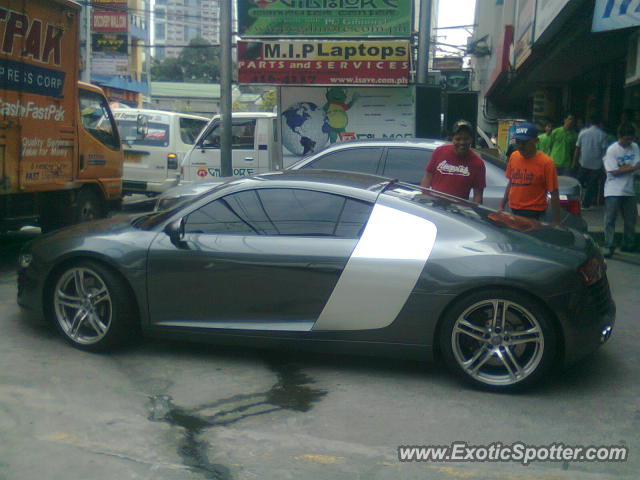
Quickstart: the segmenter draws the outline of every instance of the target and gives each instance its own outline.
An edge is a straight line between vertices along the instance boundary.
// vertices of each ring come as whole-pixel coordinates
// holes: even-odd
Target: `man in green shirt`
[[[550,154],[550,143],[551,139],[550,136],[553,129],[553,126],[551,122],[546,122],[545,125],[544,133],[538,136],[538,141],[537,148],[541,151],[548,155]]]
[[[574,129],[575,118],[572,114],[568,114],[565,118],[562,126],[553,130],[550,135],[550,155],[556,167],[558,175],[571,175],[571,167],[573,160],[573,153],[577,139],[577,134]]]

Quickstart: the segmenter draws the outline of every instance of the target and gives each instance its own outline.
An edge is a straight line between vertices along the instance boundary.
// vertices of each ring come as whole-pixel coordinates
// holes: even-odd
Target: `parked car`
[[[209,119],[205,117],[173,112],[143,109],[122,108],[113,111],[120,134],[124,150],[123,189],[125,193],[143,193],[152,195],[160,193],[178,184],[180,175],[179,166],[186,153],[190,150],[200,132],[207,124]]]
[[[330,146],[295,163],[286,169],[292,170],[307,169],[326,169],[350,171],[379,175],[416,185],[419,185],[432,152],[439,146],[447,143],[440,140],[415,139],[409,140],[375,140],[342,142]],[[485,152],[475,151],[485,162],[487,187],[484,191],[484,205],[498,209],[508,182],[505,176],[506,159]],[[587,225],[580,215],[580,196],[581,188],[579,182],[572,177],[560,176],[559,181],[560,204],[563,210],[561,221],[563,225],[583,231],[587,231]],[[159,197],[153,207],[157,210],[168,208],[187,197],[200,194],[206,187],[201,183],[177,187],[169,190]],[[551,221],[551,213],[549,208],[542,221]],[[152,206],[139,204],[139,210],[148,210]]]
[[[500,212],[441,193],[371,175],[311,169],[270,173],[220,184],[170,210],[140,215],[121,216],[71,227],[36,239],[19,256],[18,303],[49,318],[72,346],[88,350],[106,350],[131,338],[139,329],[151,335],[197,340],[382,354],[426,359],[440,356],[453,371],[477,386],[498,390],[523,387],[543,377],[552,367],[572,362],[601,346],[609,337],[616,317],[602,255],[590,236]]]

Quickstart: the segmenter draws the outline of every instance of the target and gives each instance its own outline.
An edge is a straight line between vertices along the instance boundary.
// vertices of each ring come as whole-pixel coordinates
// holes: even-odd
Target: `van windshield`
[[[149,146],[166,147],[169,145],[170,133],[170,126],[164,123],[152,122],[148,122],[148,129],[145,136],[137,132],[137,120],[126,120],[118,119],[116,121],[123,143],[130,147],[134,145],[139,146]]]

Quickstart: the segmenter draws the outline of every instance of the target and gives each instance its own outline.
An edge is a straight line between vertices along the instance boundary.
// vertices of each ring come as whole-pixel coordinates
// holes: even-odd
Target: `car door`
[[[232,175],[236,177],[249,176],[259,173],[258,168],[258,151],[255,137],[256,119],[233,118],[232,123]],[[221,156],[220,146],[221,122],[215,122],[189,154],[189,164],[187,168],[191,169],[187,177],[195,182],[204,181],[210,181],[221,176],[220,168]]]
[[[382,147],[355,147],[353,148],[346,148],[335,151],[329,152],[311,160],[307,163],[300,165],[299,169],[324,169],[348,171],[371,174],[379,174],[380,162],[384,148]]]
[[[184,237],[174,245],[166,234],[160,234],[150,248],[148,263],[149,318],[154,325],[217,328],[301,331],[310,330],[330,296],[354,248],[373,207],[366,202],[329,193],[289,188],[263,188],[242,191],[215,200],[184,216]]]

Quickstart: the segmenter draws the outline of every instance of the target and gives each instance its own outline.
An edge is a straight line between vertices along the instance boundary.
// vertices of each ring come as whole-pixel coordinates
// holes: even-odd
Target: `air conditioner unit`
[[[638,56],[640,52],[640,32],[637,32],[629,38],[626,67],[625,86],[631,86],[640,83],[640,60]]]

